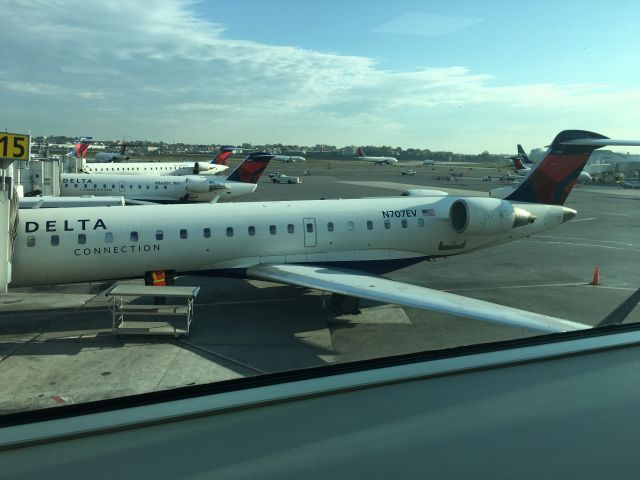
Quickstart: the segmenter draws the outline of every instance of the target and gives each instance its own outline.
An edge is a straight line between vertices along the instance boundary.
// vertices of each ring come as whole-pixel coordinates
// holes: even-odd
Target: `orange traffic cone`
[[[592,281],[591,284],[595,286],[600,285],[599,276],[599,269],[597,265],[596,264],[595,268]]]

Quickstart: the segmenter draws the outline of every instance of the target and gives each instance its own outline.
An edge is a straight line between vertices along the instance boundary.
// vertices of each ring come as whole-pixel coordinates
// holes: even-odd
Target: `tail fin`
[[[253,152],[227,177],[227,181],[232,181],[246,183],[257,183],[263,172],[274,155],[264,152]]]
[[[524,165],[532,166],[534,164],[528,157],[525,152],[523,148],[519,143],[517,146],[518,154]]]
[[[364,157],[366,156],[362,148],[360,147],[359,147],[356,152],[356,156],[359,157]]]
[[[608,137],[588,131],[574,130],[567,130],[559,133],[555,138],[544,158],[526,179],[521,182],[514,192],[505,198],[506,200],[524,202],[563,205],[576,182],[580,173],[586,164],[592,152],[596,149],[607,144],[604,142],[594,142],[593,139],[608,139]]]
[[[211,163],[214,164],[223,165],[227,166],[228,164],[227,159],[233,154],[235,150],[235,146],[221,146],[218,152],[214,158]]]
[[[75,145],[73,151],[69,152],[69,156],[80,158],[85,158],[87,153],[88,147],[91,141],[92,141],[92,137],[82,137]]]
[[[524,165],[523,161],[520,156],[515,156],[511,157],[515,170],[522,170],[528,168]]]

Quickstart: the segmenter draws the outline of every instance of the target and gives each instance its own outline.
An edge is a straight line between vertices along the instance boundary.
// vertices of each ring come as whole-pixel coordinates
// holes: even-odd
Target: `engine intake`
[[[526,210],[518,207],[514,207],[511,203],[493,198],[469,198],[456,200],[451,206],[449,212],[449,217],[452,228],[458,233],[464,233],[474,235],[494,235],[507,233],[510,229],[527,225],[535,221],[535,216]]]

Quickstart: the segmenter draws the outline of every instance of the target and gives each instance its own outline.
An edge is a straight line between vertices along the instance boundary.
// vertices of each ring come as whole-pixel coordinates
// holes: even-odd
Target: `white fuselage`
[[[303,157],[302,156],[284,155],[275,155],[273,159],[277,161],[280,161],[284,163],[293,163],[307,160]]]
[[[192,162],[125,162],[123,163],[85,163],[82,170],[86,173],[107,174],[140,175],[189,175],[194,174],[194,170],[196,163]],[[198,174],[214,174],[219,173],[228,169],[227,165],[210,164],[206,162],[198,162],[198,163],[207,165],[208,170],[199,172]]]
[[[222,199],[228,199],[254,192],[257,185],[252,183],[230,182],[223,178],[198,175],[173,176],[169,175],[145,175],[71,174],[61,173],[60,196],[66,197],[88,195],[109,197],[117,195],[128,199],[157,202],[209,202],[218,196]]]
[[[436,197],[428,198],[396,197],[375,199],[327,200],[121,207],[100,207],[21,210],[13,260],[12,287],[141,277],[146,271],[165,270],[210,273],[246,268],[258,264],[306,263],[321,264],[330,262],[349,267],[356,262],[361,270],[368,265],[388,265],[409,260],[418,261],[427,257],[455,255],[521,238],[562,223],[564,207],[530,204],[520,205],[536,217],[535,223],[491,234],[460,234],[454,230],[449,215],[456,197]],[[485,219],[496,220],[503,215],[507,202],[486,198],[489,209]]]
[[[372,162],[378,164],[393,164],[397,163],[397,159],[393,157],[363,156],[357,156],[356,159],[362,161]]]

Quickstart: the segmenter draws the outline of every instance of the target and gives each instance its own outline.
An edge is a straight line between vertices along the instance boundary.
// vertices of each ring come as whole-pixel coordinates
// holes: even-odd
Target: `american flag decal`
[[[422,209],[422,215],[425,216],[435,216],[435,210],[433,209]]]

